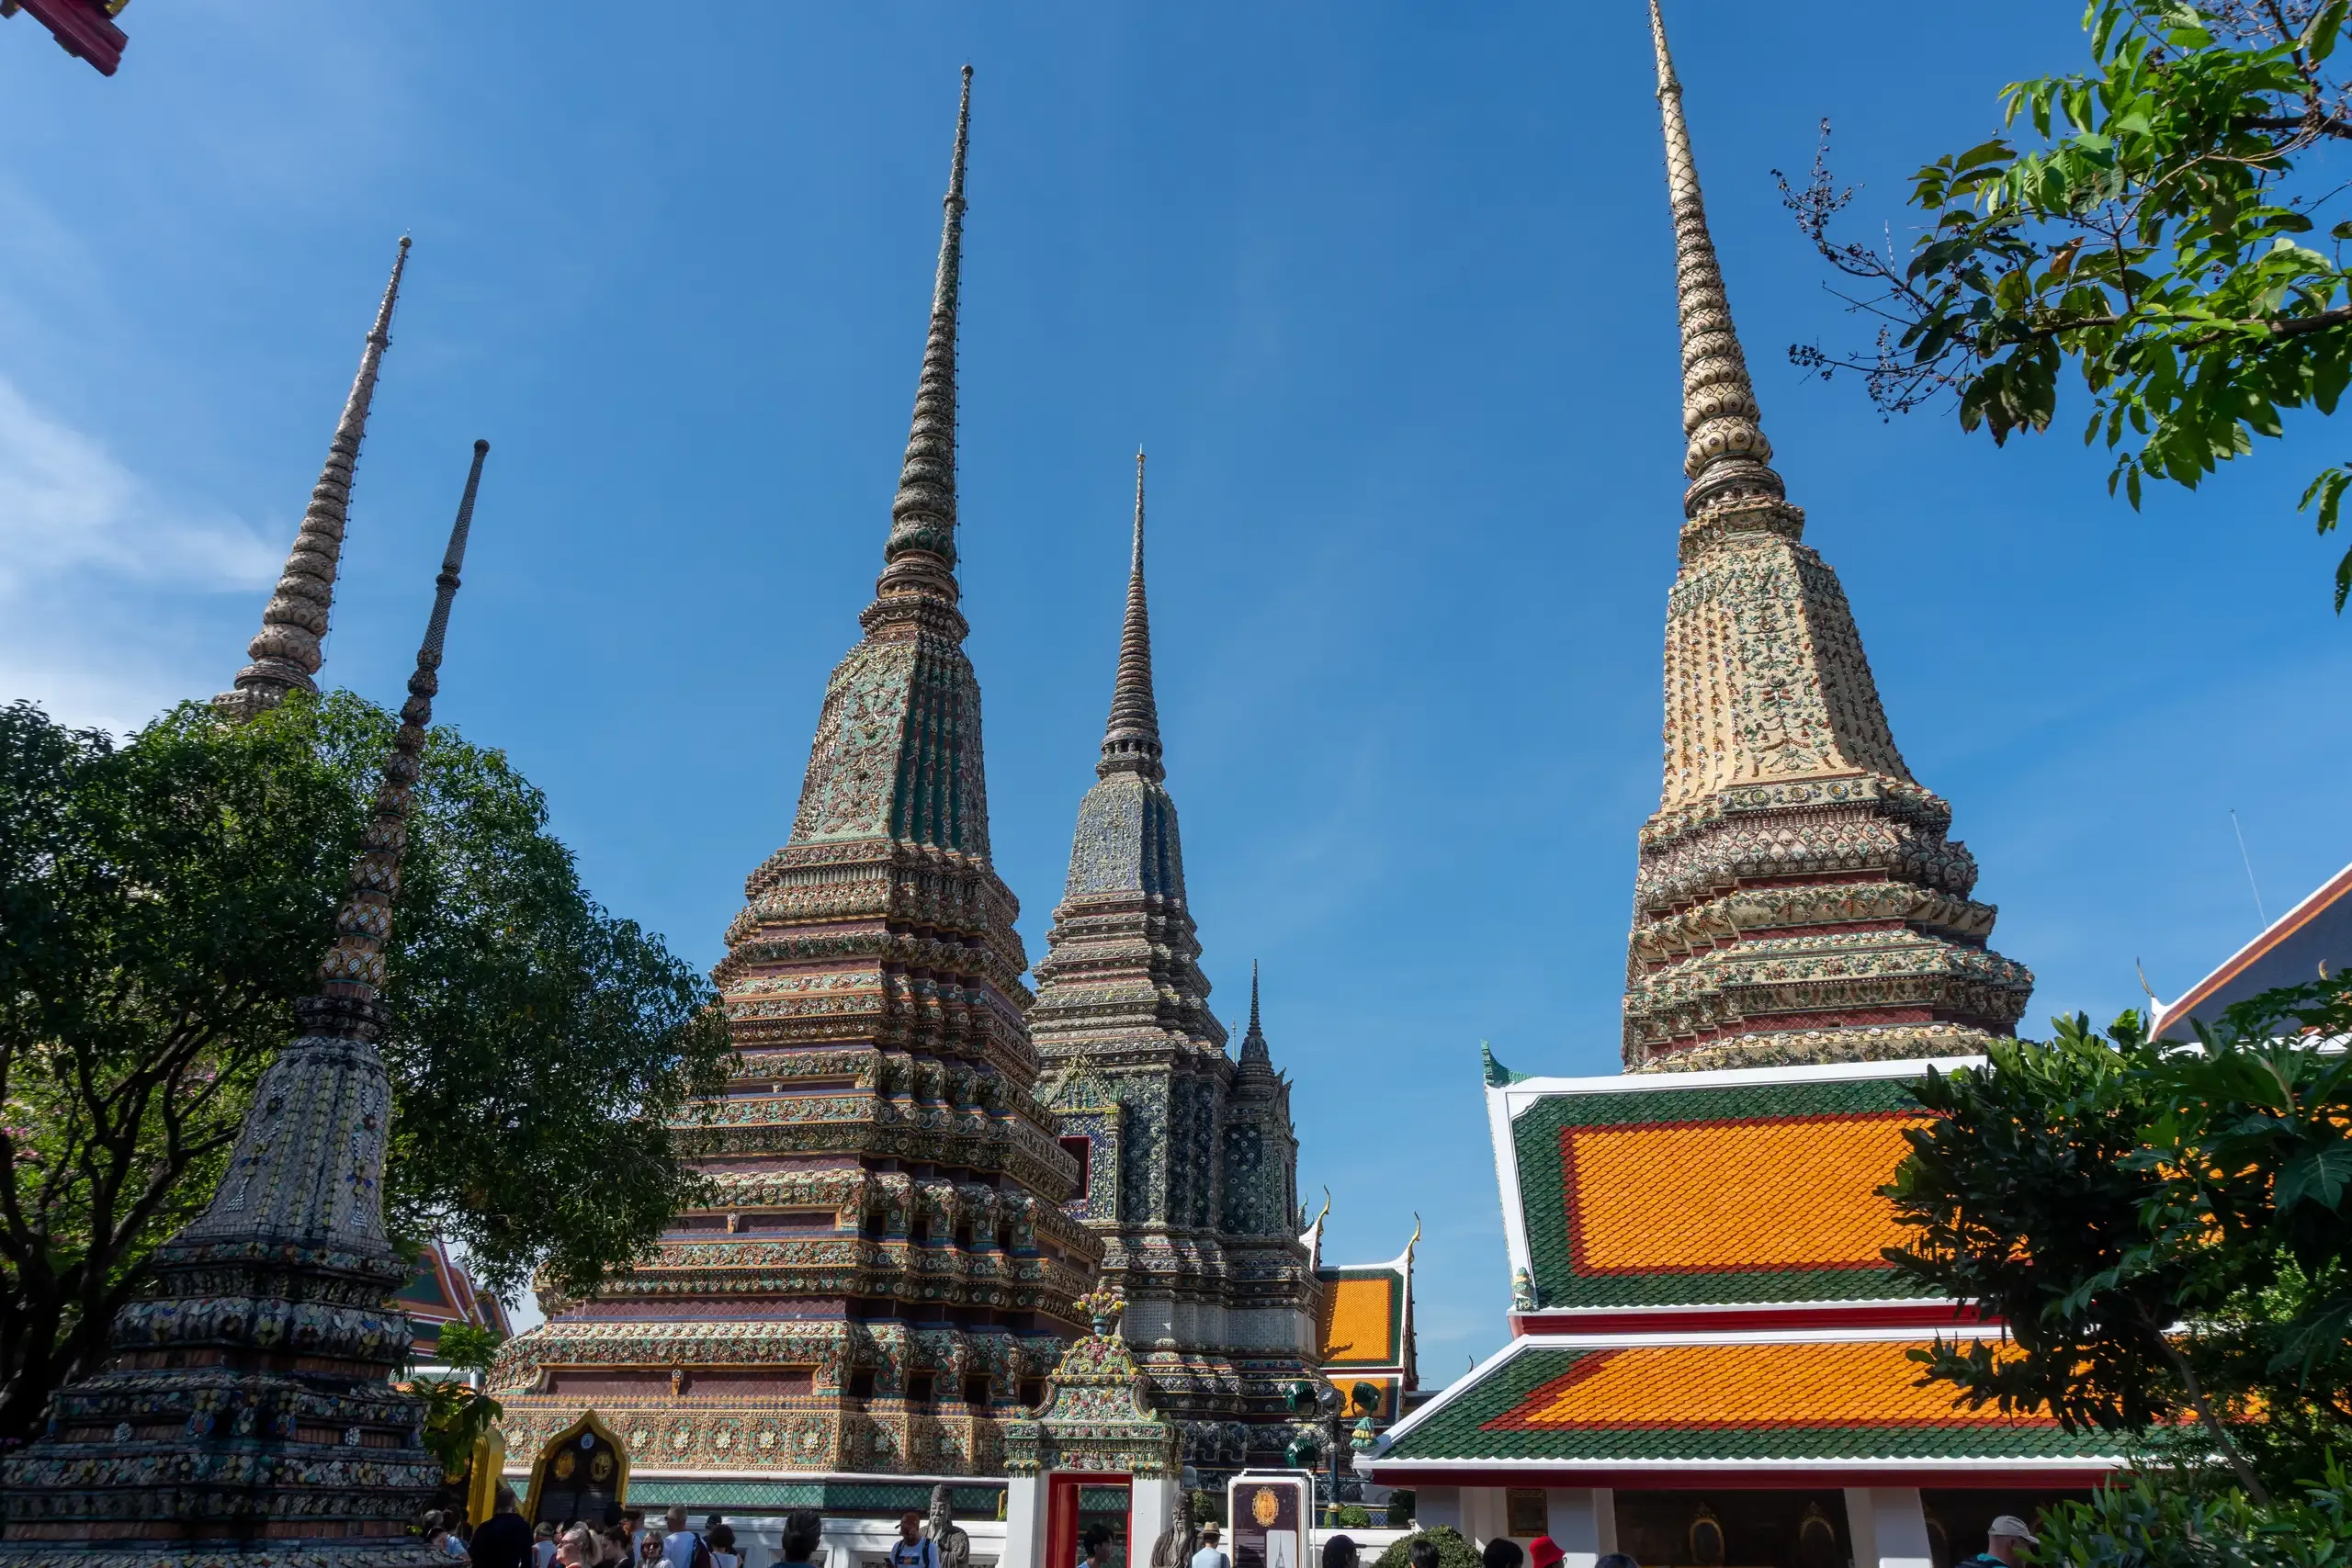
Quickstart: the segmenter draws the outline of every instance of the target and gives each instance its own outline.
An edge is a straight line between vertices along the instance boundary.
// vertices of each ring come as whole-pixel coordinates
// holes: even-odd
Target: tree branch
[[[2250,1498],[2259,1506],[2268,1507],[2270,1496],[2219,1417],[2192,1367],[2167,1333],[2150,1320],[2144,1307],[2139,1309],[2161,1354],[2175,1371],[2205,1428],[2220,1448],[2223,1457]]]

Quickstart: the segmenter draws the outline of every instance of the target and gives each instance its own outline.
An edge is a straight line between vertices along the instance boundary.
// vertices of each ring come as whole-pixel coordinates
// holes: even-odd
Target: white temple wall
[[[1551,1489],[1546,1493],[1550,1535],[1566,1553],[1561,1568],[1591,1568],[1599,1557],[1618,1551],[1613,1491],[1606,1488]]]
[[[1855,1568],[1931,1568],[1931,1556],[1924,1508],[1919,1491],[1915,1488],[1848,1488],[1845,1495]]]
[[[1463,1489],[1450,1486],[1423,1486],[1416,1489],[1415,1518],[1422,1527],[1447,1526],[1464,1529]]]

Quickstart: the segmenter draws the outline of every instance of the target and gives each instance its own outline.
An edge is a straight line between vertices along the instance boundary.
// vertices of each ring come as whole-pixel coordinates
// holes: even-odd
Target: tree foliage
[[[2288,410],[2334,412],[2352,378],[2352,280],[2342,253],[2352,221],[2327,222],[2346,189],[2326,151],[2352,139],[2352,89],[2336,59],[2351,0],[2091,0],[2086,14],[2092,68],[2005,86],[2006,133],[1925,165],[1913,176],[1908,201],[1926,220],[1908,254],[1832,239],[1832,220],[1852,200],[1818,157],[1807,186],[1782,193],[1823,256],[1862,289],[1850,302],[1883,321],[1873,347],[1851,355],[1799,345],[1792,357],[1825,375],[1857,369],[1880,407],[1897,412],[1951,399],[1965,430],[1985,429],[1996,441],[2052,423],[2065,368],[2078,372],[2090,406],[2084,439],[2115,454],[2109,483],[2137,506],[2148,478],[2191,487],[2264,437],[2281,436]],[[2336,527],[2352,466],[2338,463],[2315,477],[2302,500],[2323,534]],[[2352,550],[2336,568],[2336,608],[2352,593]]]
[[[1916,1239],[1887,1256],[1916,1279],[2003,1320],[2004,1340],[1942,1341],[1922,1356],[1928,1375],[1955,1383],[1971,1404],[2052,1413],[2063,1424],[2167,1438],[2175,1460],[2220,1455],[2257,1506],[2288,1483],[2319,1480],[2331,1448],[2352,1454],[2352,1057],[2335,1044],[2352,1032],[2352,995],[2339,979],[2271,991],[2233,1008],[2190,1048],[2153,1042],[2138,1015],[2127,1012],[2101,1034],[2082,1016],[2061,1021],[2051,1043],[2000,1043],[1984,1066],[1926,1074],[1917,1093],[1935,1121],[1910,1134],[1913,1151],[1886,1191]]]
[[[120,748],[101,732],[65,730],[21,702],[0,712],[0,1439],[25,1436],[55,1383],[94,1355],[146,1251],[190,1219],[209,1195],[260,1069],[286,1036],[289,998],[302,989],[335,911],[336,875],[357,844],[349,793],[289,721],[274,720],[232,729],[177,714]]]
[[[2319,1478],[2275,1503],[2259,1506],[2237,1492],[2180,1485],[2177,1474],[2141,1471],[2093,1493],[2089,1500],[2067,1502],[2045,1513],[2034,1561],[2045,1568],[2338,1568],[2352,1558],[2352,1477],[2331,1462]]]
[[[496,1330],[461,1322],[452,1322],[443,1325],[436,1337],[434,1357],[440,1363],[460,1371],[487,1371],[493,1364],[496,1353],[506,1337]]]
[[[0,1441],[29,1433],[51,1388],[95,1360],[115,1311],[139,1285],[144,1258],[208,1201],[259,1071],[293,1030],[292,1001],[312,988],[395,719],[356,697],[291,702],[241,725],[190,704],[119,745],[98,732],[66,730],[25,703],[0,712]],[[652,936],[603,910],[580,886],[571,855],[548,830],[545,798],[496,754],[442,729],[430,736],[394,921],[384,1055],[396,1095],[385,1189],[393,1234],[458,1244],[488,1290],[512,1297],[536,1272],[552,1290],[575,1294],[641,1253],[697,1187],[664,1125],[720,1080],[729,1046],[707,985]]]
[[[417,1378],[406,1384],[410,1392],[420,1396],[425,1404],[422,1440],[442,1467],[445,1483],[463,1494],[474,1457],[475,1446],[503,1415],[502,1404],[460,1378]]]

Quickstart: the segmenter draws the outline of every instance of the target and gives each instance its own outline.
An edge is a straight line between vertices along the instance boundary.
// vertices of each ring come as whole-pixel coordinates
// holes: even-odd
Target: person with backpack
[[[908,1510],[901,1517],[899,1540],[892,1543],[889,1561],[891,1568],[941,1568],[937,1544],[921,1534],[922,1516],[917,1510]]]
[[[661,1540],[661,1560],[670,1568],[715,1568],[715,1559],[708,1544],[702,1535],[687,1528],[687,1509],[682,1505],[674,1505],[666,1511],[667,1532]]]

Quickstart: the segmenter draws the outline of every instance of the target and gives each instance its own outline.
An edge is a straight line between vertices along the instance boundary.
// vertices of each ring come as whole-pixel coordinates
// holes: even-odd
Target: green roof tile
[[[1666,1087],[1547,1095],[1516,1117],[1512,1124],[1521,1207],[1539,1305],[1544,1309],[1928,1299],[1933,1293],[1886,1267],[1775,1269],[1741,1266],[1731,1257],[1723,1269],[1680,1268],[1646,1272],[1578,1272],[1563,1166],[1563,1134],[1571,1129],[1843,1117],[1917,1110],[1906,1077],[1768,1082],[1683,1088]],[[1758,1212],[1770,1205],[1769,1172],[1732,1168],[1711,1173],[1715,1185],[1749,1183],[1759,1189]],[[1870,1189],[1857,1189],[1858,1202]]]
[[[2069,1433],[2051,1421],[1997,1418],[1955,1408],[1950,1420],[1918,1419],[1922,1392],[1898,1380],[1884,1388],[1889,1421],[1700,1423],[1649,1419],[1637,1396],[1622,1401],[1600,1418],[1554,1426],[1527,1418],[1552,1404],[1559,1391],[1545,1388],[1595,1358],[1615,1355],[1625,1347],[1557,1348],[1532,1346],[1496,1366],[1420,1421],[1400,1431],[1382,1458],[1387,1461],[1445,1460],[1634,1461],[2079,1459],[2102,1463],[2122,1457],[2114,1440],[2096,1432]],[[1671,1348],[1677,1356],[1741,1358],[1762,1372],[1758,1359],[1806,1348],[1791,1344],[1717,1344]],[[1824,1404],[1849,1410],[1870,1402],[1874,1391],[1847,1383],[1827,1389]],[[1787,1408],[1800,1411],[1806,1390],[1800,1387]],[[1653,1415],[1671,1416],[1671,1398]]]

